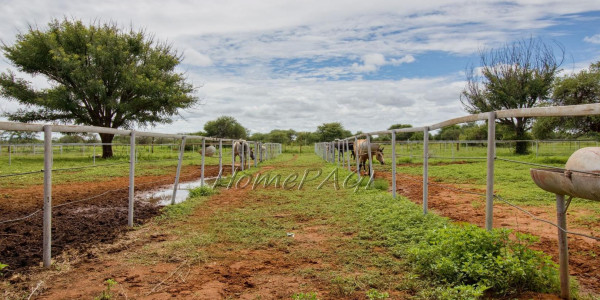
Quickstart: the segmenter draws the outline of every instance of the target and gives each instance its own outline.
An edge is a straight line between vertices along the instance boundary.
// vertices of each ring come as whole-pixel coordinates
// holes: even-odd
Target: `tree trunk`
[[[515,153],[518,154],[528,154],[528,147],[529,143],[525,141],[517,141],[515,147]],[[523,128],[516,128],[516,139],[519,140],[523,140],[527,138],[525,131]]]
[[[102,158],[109,158],[113,157],[112,144],[111,146],[114,136],[114,134],[108,134],[100,133],[101,142],[103,143],[102,148]],[[108,144],[110,145],[103,145],[105,144],[109,143]]]

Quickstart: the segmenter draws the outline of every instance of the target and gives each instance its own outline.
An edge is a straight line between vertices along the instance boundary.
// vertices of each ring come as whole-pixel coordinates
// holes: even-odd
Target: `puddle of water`
[[[142,192],[136,195],[136,200],[140,200],[145,201],[162,206],[170,205],[172,200],[173,189],[173,185],[166,185],[154,190]],[[197,180],[185,182],[180,182],[175,199],[175,204],[180,203],[184,201],[188,198],[190,189],[193,189],[201,186],[201,180],[197,178]],[[216,180],[218,177],[205,177],[205,185],[209,185],[208,181]]]

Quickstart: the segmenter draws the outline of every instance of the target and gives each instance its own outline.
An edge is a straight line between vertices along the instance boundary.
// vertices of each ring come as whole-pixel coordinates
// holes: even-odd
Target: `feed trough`
[[[577,150],[569,158],[564,169],[530,169],[531,176],[535,183],[541,188],[545,190],[556,194],[557,219],[559,248],[560,279],[561,283],[561,297],[565,299],[570,299],[569,291],[568,268],[568,249],[566,233],[566,211],[569,204],[565,205],[565,196],[587,199],[595,201],[600,201],[600,147],[588,147]]]

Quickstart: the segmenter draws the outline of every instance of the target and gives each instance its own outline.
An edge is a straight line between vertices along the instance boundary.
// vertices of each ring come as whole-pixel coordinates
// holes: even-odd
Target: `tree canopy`
[[[461,101],[465,109],[470,113],[478,113],[506,109],[528,108],[537,106],[542,102],[547,99],[551,92],[552,84],[564,57],[564,51],[559,46],[561,54],[557,56],[553,47],[537,39],[521,40],[505,46],[480,53],[481,63],[481,77],[476,74],[475,68],[470,69],[467,76],[467,85],[461,96]],[[526,139],[526,132],[531,128],[531,118],[520,117],[499,119],[498,122],[511,128],[515,134],[515,139]],[[516,153],[522,154],[527,152],[527,142],[516,143]]]
[[[247,138],[248,134],[248,130],[239,123],[234,117],[228,116],[221,116],[215,120],[207,122],[204,126],[204,130],[206,135],[212,137],[239,139]]]
[[[181,61],[181,56],[167,44],[158,42],[143,31],[123,30],[113,23],[84,25],[80,20],[51,20],[46,30],[30,27],[27,33],[18,35],[14,45],[5,45],[1,47],[6,57],[19,71],[33,75],[43,75],[49,80],[51,87],[37,90],[30,82],[17,77],[11,70],[0,74],[0,94],[27,107],[6,115],[10,120],[24,122],[51,121],[116,128],[132,128],[136,126],[152,126],[158,123],[169,123],[178,110],[192,107],[199,100],[193,95],[194,87],[186,81],[184,74],[176,72],[175,68]],[[112,147],[103,146],[103,157],[112,157]],[[113,135],[101,134],[102,143],[111,143]]]
[[[352,136],[351,132],[345,129],[341,123],[337,122],[331,123],[325,123],[317,127],[316,133],[319,137],[319,140],[323,142],[328,141],[332,141],[336,139],[339,139],[347,137]]]
[[[590,65],[589,70],[583,70],[576,74],[569,75],[556,79],[553,92],[553,97],[546,102],[549,105],[571,105],[600,103],[600,61]],[[535,137],[540,139],[551,138],[567,138],[578,137],[584,135],[597,135],[600,131],[600,117],[596,116],[585,116],[583,117],[567,117],[539,118],[535,123],[532,130]]]

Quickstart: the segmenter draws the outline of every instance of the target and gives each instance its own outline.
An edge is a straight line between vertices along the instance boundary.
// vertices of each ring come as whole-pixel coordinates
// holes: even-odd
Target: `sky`
[[[159,40],[169,43],[185,57],[179,69],[197,89],[195,93],[201,100],[198,105],[175,116],[172,123],[144,129],[167,133],[189,133],[201,130],[206,122],[225,115],[234,117],[252,133],[291,128],[300,131],[315,131],[319,124],[339,121],[347,130],[368,132],[387,129],[390,125],[400,123],[422,126],[467,114],[460,102],[460,94],[466,85],[465,69],[479,66],[479,53],[530,37],[540,38],[547,43],[559,43],[565,49],[564,74],[580,71],[600,59],[600,0],[542,0],[486,1],[437,0],[425,1],[371,0],[367,1],[313,0],[298,1],[272,0],[251,1],[247,0],[160,1],[152,0],[88,1],[0,0],[3,20],[0,24],[0,40],[11,46],[19,32],[26,32],[29,25],[44,28],[51,19],[73,18],[88,22],[115,22],[122,26],[145,30]],[[18,108],[18,103],[0,97],[0,112],[12,112]],[[41,89],[50,85],[45,78],[20,74]],[[15,69],[3,55],[0,59],[0,72]]]

